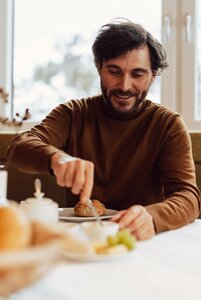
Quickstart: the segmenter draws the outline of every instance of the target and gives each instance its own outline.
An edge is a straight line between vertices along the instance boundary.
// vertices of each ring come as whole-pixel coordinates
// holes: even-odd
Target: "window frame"
[[[193,0],[191,4],[190,1],[183,0],[182,11],[182,20],[184,24],[184,16],[191,15],[192,19],[190,42],[189,43],[186,41],[185,30],[185,26],[183,25],[181,28],[181,45],[182,49],[181,54],[181,98],[182,99],[181,104],[181,110],[180,112],[187,124],[188,120],[188,128],[195,130],[201,130],[201,121],[196,121],[195,118],[196,101],[198,81],[197,70],[198,63],[197,58],[198,25],[197,27],[198,19],[198,0]],[[190,100],[194,98],[194,101]]]
[[[168,69],[164,71],[162,76],[161,87],[162,96],[161,94],[162,104],[163,104],[171,108],[181,114],[189,131],[201,130],[201,121],[196,121],[195,118],[196,95],[197,87],[196,54],[197,19],[197,14],[198,0],[163,0],[162,6],[163,34],[163,43],[167,50],[170,65]],[[192,21],[190,28],[191,39],[189,43],[186,40],[186,35],[185,18],[187,15],[191,15]],[[169,17],[170,28],[169,29],[169,40],[166,39],[166,30],[164,22],[166,17]],[[195,99],[193,101],[188,99]]]
[[[13,77],[12,78],[13,70],[13,16],[14,4],[13,0],[0,0],[0,50],[1,48],[0,55],[0,87],[2,87],[9,92],[9,99],[13,99],[13,83],[12,85]],[[0,114],[4,116],[11,117],[12,115],[12,101],[10,100],[8,104],[0,102]]]

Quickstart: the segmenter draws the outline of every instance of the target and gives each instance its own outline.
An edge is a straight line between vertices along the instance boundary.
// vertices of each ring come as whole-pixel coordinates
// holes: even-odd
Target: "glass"
[[[115,0],[103,0],[98,2],[91,0],[75,0],[70,2],[65,0],[36,0],[32,1],[22,0],[15,0],[14,35],[14,94],[13,103],[14,113],[18,112],[22,115],[26,108],[30,108],[31,116],[34,121],[42,119],[50,110],[60,103],[73,99],[85,97],[100,93],[99,82],[99,78],[93,60],[91,47],[95,37],[100,27],[106,23],[117,17],[125,17],[136,23],[140,23],[158,39],[161,40],[161,0],[154,0],[150,1],[144,0],[139,1],[135,0],[125,0],[123,4]],[[156,102],[160,102],[160,79],[151,87],[148,98]]]
[[[5,204],[7,201],[7,180],[8,174],[6,169],[4,165],[0,165],[0,204]]]

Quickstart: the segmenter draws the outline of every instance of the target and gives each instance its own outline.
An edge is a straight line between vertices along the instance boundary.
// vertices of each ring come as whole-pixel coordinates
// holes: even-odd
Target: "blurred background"
[[[79,0],[70,1],[64,0],[0,0],[0,87],[4,87],[9,93],[9,104],[0,103],[0,115],[14,117],[16,112],[22,114],[26,108],[30,108],[31,118],[25,124],[26,128],[42,120],[56,105],[70,100],[94,95],[100,93],[98,74],[94,65],[91,47],[97,33],[101,26],[117,17],[123,17],[142,25],[164,44],[168,52],[169,68],[154,83],[147,98],[167,106],[177,111],[182,115],[189,130],[201,130],[201,12],[200,0],[125,0],[121,2],[114,0],[107,1]]]

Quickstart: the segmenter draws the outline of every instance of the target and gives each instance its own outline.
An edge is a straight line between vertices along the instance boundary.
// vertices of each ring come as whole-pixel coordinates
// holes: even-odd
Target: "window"
[[[155,102],[159,102],[181,113],[189,130],[201,130],[201,14],[200,0],[159,0],[149,1],[125,0],[123,5],[115,0],[106,1],[76,0],[70,3],[65,0],[37,0],[33,1],[27,0],[0,0],[0,44],[1,48],[0,57],[0,86],[6,87],[10,92],[13,104],[7,109],[14,113],[23,111],[28,107],[31,111],[33,121],[39,121],[54,107],[58,104],[71,99],[84,97],[99,93],[99,79],[93,61],[91,47],[96,34],[100,26],[116,17],[125,17],[135,22],[140,23],[157,38],[163,42],[168,52],[169,66],[152,86],[148,98]],[[14,4],[14,21],[13,26],[14,48],[11,44],[12,30],[12,4]],[[7,113],[0,102],[0,113]],[[13,65],[11,62],[13,48]]]
[[[149,29],[160,39],[161,9],[161,0],[155,0],[150,3],[145,0],[140,2],[131,0],[125,0],[124,4],[115,0],[97,2],[92,0],[76,0],[72,1],[69,8],[69,3],[65,0],[36,0],[32,1],[22,0],[15,0],[14,29],[14,95],[13,99],[14,111],[23,110],[27,107],[30,107],[33,121],[41,120],[50,110],[58,104],[67,100],[85,97],[100,93],[98,75],[93,62],[91,47],[96,34],[100,26],[114,18],[123,16],[135,22],[140,22]],[[150,92],[152,99],[154,95],[159,102],[160,93],[159,84],[155,84]],[[150,16],[149,11],[154,7],[154,15]],[[144,9],[145,5],[148,6],[146,12]],[[130,8],[135,7],[134,11]]]
[[[200,35],[197,34],[201,31],[200,22],[201,12],[198,0],[164,0],[162,9],[163,11],[163,41],[168,52],[170,67],[164,73],[162,77],[162,93],[161,98],[163,103],[177,111],[181,114],[189,130],[201,130],[201,116],[200,112],[201,108],[201,97],[200,93],[201,83],[201,78],[200,74],[201,68],[200,62],[201,58],[201,53],[199,43]]]

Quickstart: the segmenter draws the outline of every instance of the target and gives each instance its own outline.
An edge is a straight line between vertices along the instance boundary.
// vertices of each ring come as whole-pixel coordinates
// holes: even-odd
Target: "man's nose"
[[[132,88],[132,80],[130,76],[129,75],[125,75],[120,78],[118,86],[121,90],[126,91],[131,88]]]

